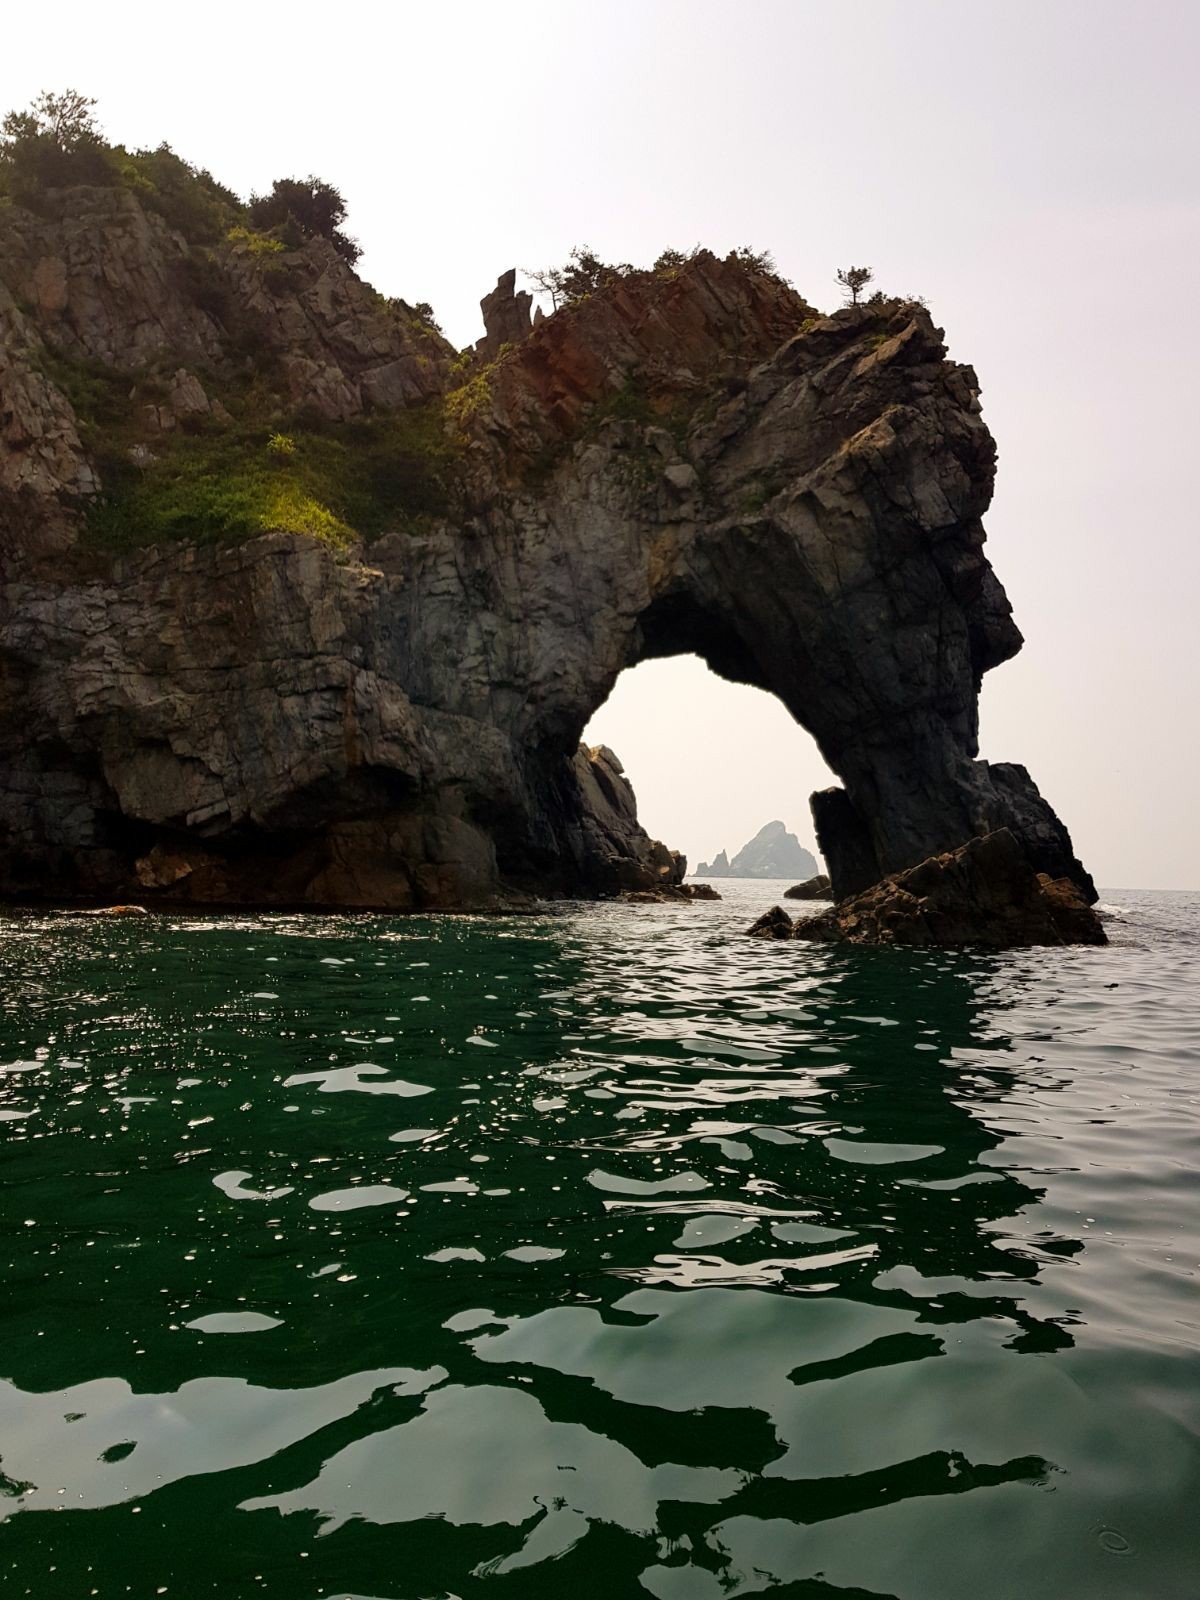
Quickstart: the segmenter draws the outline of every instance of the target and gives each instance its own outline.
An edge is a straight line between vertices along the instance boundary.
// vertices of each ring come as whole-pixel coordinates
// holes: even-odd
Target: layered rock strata
[[[0,525],[0,893],[245,902],[465,907],[525,892],[602,894],[655,886],[683,865],[641,832],[619,767],[606,753],[579,753],[580,734],[622,670],[650,657],[695,651],[718,673],[778,694],[845,784],[815,800],[818,839],[839,897],[978,834],[1006,826],[1030,866],[1092,890],[1064,829],[1023,769],[976,760],[978,681],[1022,643],[982,545],[995,461],[972,370],[951,361],[926,309],[898,301],[821,316],[785,283],[750,263],[700,253],[681,267],[624,276],[531,327],[503,278],[489,320],[503,352],[462,368],[436,332],[365,287],[323,240],[266,260],[241,241],[199,255],[127,192],[71,191],[47,218],[9,207],[0,216]],[[229,543],[197,536],[118,551],[94,533],[116,481],[64,368],[128,394],[117,431],[125,464],[155,457],[171,416],[174,459],[185,460],[192,428],[220,440],[238,384],[257,384],[284,431],[299,412],[327,430],[416,412],[435,420],[447,459],[444,506],[413,515],[400,485],[383,535],[341,548],[303,527]],[[354,434],[336,436],[352,462]]]

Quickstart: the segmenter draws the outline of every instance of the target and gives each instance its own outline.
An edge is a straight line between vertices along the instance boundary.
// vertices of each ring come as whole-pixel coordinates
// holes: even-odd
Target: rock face
[[[696,874],[701,877],[719,877],[724,876],[769,879],[791,879],[802,873],[815,873],[817,864],[812,855],[800,845],[796,835],[788,831],[782,821],[775,820],[767,824],[729,862],[725,851],[721,851],[713,863],[700,863]]]
[[[579,749],[580,733],[623,669],[652,657],[695,651],[723,676],[773,691],[812,734],[845,787],[815,806],[819,840],[839,896],[988,830],[1006,826],[1032,867],[1091,889],[1063,828],[1024,770],[975,760],[978,680],[1022,642],[982,547],[995,458],[971,369],[952,363],[926,310],[901,301],[819,315],[780,279],[740,260],[700,253],[679,268],[623,276],[525,331],[501,281],[487,338],[512,314],[524,335],[494,361],[452,372],[452,351],[433,330],[364,286],[324,240],[273,253],[235,237],[201,254],[126,191],[62,191],[47,215],[0,210],[0,893],[28,895],[462,907],[521,892],[606,894],[682,876],[682,862],[642,834],[615,759]],[[170,448],[180,466],[246,393],[262,397],[266,430],[314,416],[313,452],[330,454],[318,431],[434,418],[449,461],[444,505],[412,515],[389,461],[373,460],[373,493],[395,493],[395,519],[372,542],[335,546],[301,528],[231,542],[205,529],[144,549],[106,546],[93,518],[121,472]],[[107,382],[119,459],[99,447],[82,380]],[[355,433],[340,433],[338,460],[355,460]],[[352,494],[337,514],[354,525]]]
[[[827,875],[817,874],[800,884],[794,886],[785,891],[785,898],[805,901],[831,898],[831,880]]]
[[[1003,828],[892,875],[867,890],[814,917],[792,920],[777,906],[748,930],[756,936],[872,944],[1009,947],[1107,943],[1100,920],[1076,884],[1065,878],[1053,879],[1035,872],[1013,834]]]

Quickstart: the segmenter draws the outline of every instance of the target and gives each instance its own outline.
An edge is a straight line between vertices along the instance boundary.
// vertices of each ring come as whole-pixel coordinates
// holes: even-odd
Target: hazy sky
[[[129,144],[168,142],[242,192],[314,170],[347,193],[365,276],[386,292],[432,302],[450,337],[461,344],[481,333],[478,299],[506,266],[557,262],[580,240],[609,258],[648,264],[664,246],[765,247],[811,302],[832,308],[838,265],[868,262],[885,290],[924,294],[956,357],[976,365],[1001,460],[988,549],[1028,641],[1022,654],[984,680],[981,753],[1025,763],[1072,830],[1081,855],[1103,885],[1200,888],[1196,378],[1200,368],[1200,121],[1196,108],[1200,7],[1185,0],[562,0],[531,6],[448,0],[426,5],[60,4],[5,8],[0,108],[26,104],[42,87],[76,86],[97,97],[108,134]],[[717,682],[696,662],[675,660],[627,673],[590,730],[622,755],[650,828],[697,859],[740,844],[775,815],[811,842],[806,794],[829,779],[809,737],[767,696]]]

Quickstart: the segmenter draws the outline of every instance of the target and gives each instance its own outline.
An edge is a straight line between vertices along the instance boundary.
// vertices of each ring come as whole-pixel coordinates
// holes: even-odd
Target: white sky
[[[366,277],[385,292],[432,302],[451,339],[463,344],[481,332],[477,301],[504,268],[560,261],[581,240],[607,258],[649,263],[665,244],[766,247],[811,302],[834,306],[836,266],[866,261],[883,289],[924,294],[958,358],[976,365],[1001,461],[988,548],[1028,641],[1022,654],[984,680],[983,755],[1023,761],[1071,828],[1083,859],[1105,885],[1200,888],[1197,607],[1200,594],[1194,483],[1200,312],[1194,290],[1200,247],[1200,120],[1195,109],[1200,7],[1178,0],[560,0],[537,6],[456,0],[421,6],[88,3],[64,0],[51,9],[6,7],[0,56],[0,109],[24,105],[43,87],[75,86],[96,97],[108,135],[134,145],[166,141],[242,193],[312,169],[345,191]],[[617,749],[637,789],[647,825],[693,858],[736,847],[776,815],[811,843],[806,794],[829,780],[809,738],[767,697],[716,682],[696,663],[673,660],[627,673],[589,731]]]

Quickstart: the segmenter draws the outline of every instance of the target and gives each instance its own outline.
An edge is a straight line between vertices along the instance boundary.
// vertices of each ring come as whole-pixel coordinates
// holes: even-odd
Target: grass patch
[[[167,435],[150,446],[153,458],[140,465],[130,459],[128,441],[119,435],[91,441],[105,490],[88,511],[88,543],[101,550],[126,551],[167,542],[235,543],[272,530],[300,534],[343,549],[361,538],[368,541],[392,530],[421,527],[448,511],[454,457],[443,435],[440,406],[427,406],[323,427],[293,423],[286,429],[237,419],[223,426],[207,420],[194,429]]]

